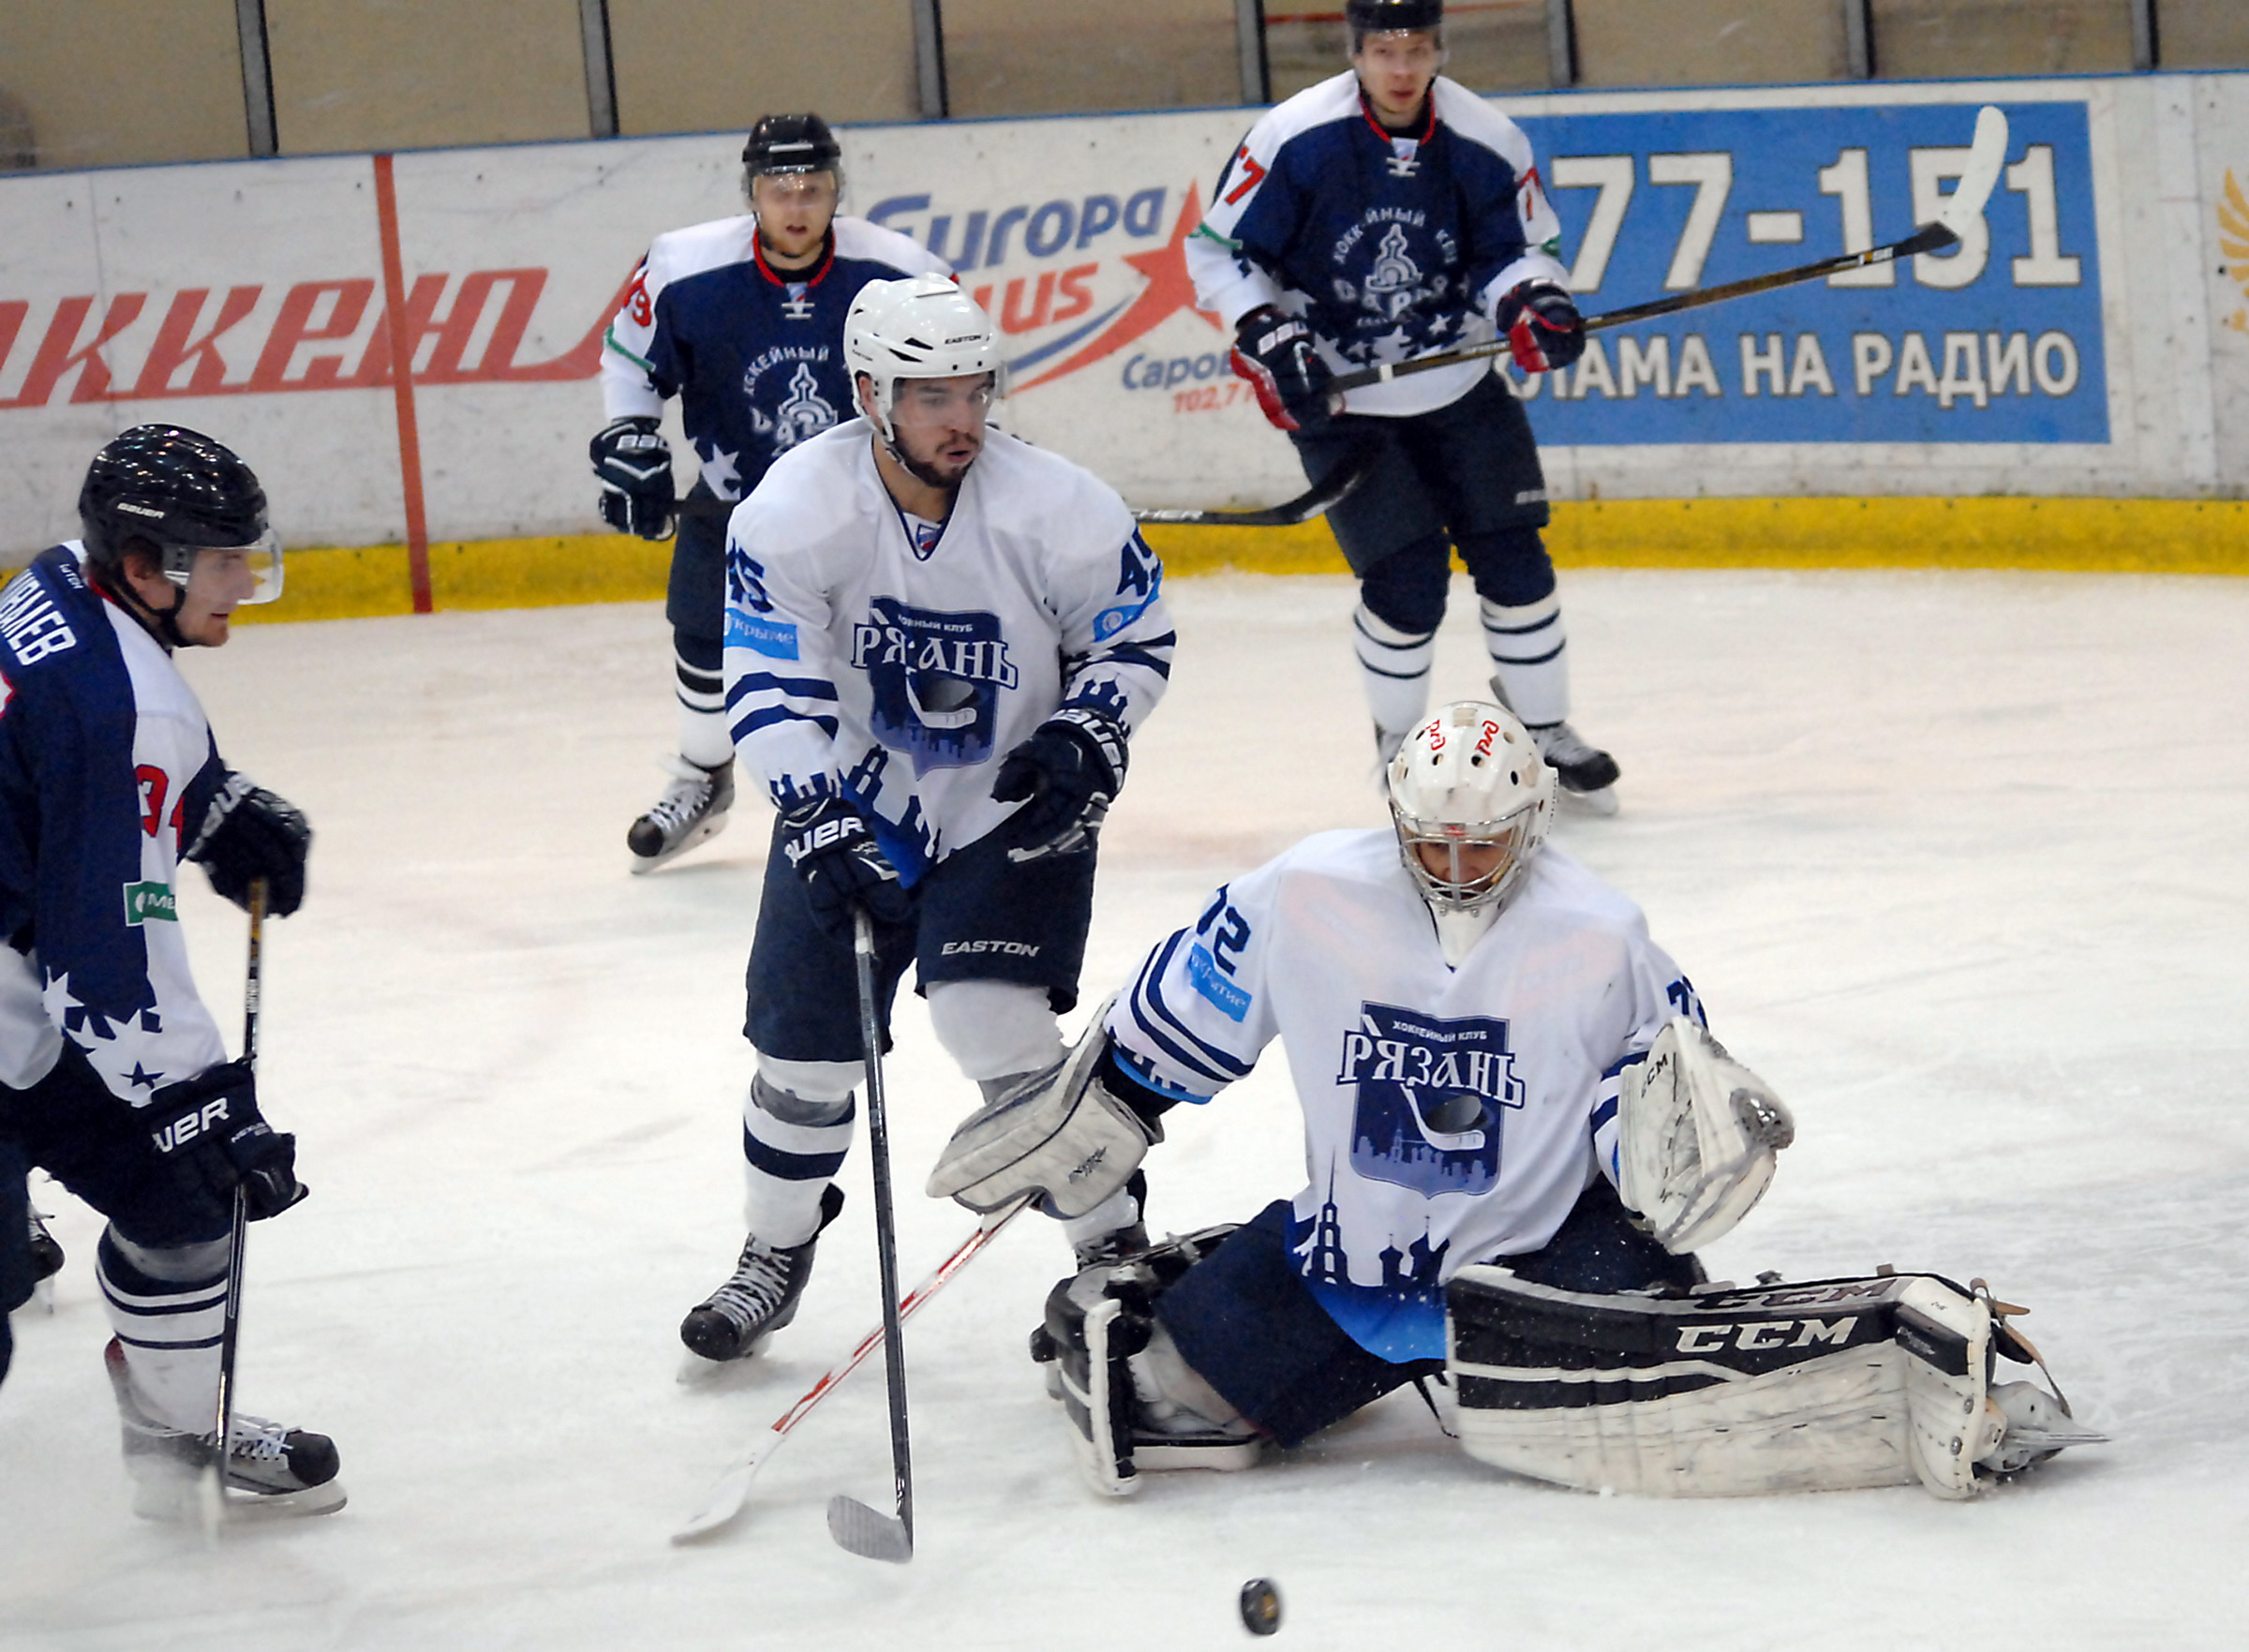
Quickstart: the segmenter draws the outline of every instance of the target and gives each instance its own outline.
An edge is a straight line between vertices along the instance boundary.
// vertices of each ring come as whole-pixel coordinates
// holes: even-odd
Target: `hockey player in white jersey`
[[[1708,1037],[1696,994],[1631,902],[1545,841],[1556,783],[1524,725],[1498,705],[1462,701],[1414,730],[1387,771],[1395,829],[1321,833],[1216,892],[1195,921],[1162,942],[1064,1064],[969,1120],[944,1153],[929,1190],[987,1211],[1034,1190],[1065,1217],[1095,1209],[1132,1174],[1171,1105],[1208,1101],[1281,1042],[1303,1113],[1309,1184],[1238,1227],[1210,1230],[1085,1269],[1054,1289],[1037,1344],[1095,1485],[1129,1493],[1148,1467],[1247,1466],[1266,1440],[1290,1447],[1397,1387],[1447,1371],[1451,1332],[1463,1437],[1471,1453],[1545,1479],[1679,1494],[1912,1481],[1954,1496],[1973,1490],[1978,1456],[2009,1463],[1985,1413],[1987,1352],[2020,1353],[1978,1296],[1920,1275],[1841,1283],[1793,1299],[1698,1298],[1697,1248],[1731,1229],[1763,1195],[1794,1124],[1772,1091]],[[1881,1344],[1902,1345],[1912,1326],[1958,1366],[1933,1377],[1898,1359],[1894,1387],[1920,1390],[1921,1409],[1868,1391]],[[2018,1426],[2010,1449],[2025,1458],[2066,1439],[2046,1417]],[[1944,1464],[1904,1436],[1909,1412],[1953,1442]],[[1655,1458],[1700,1428],[1718,1444],[1685,1466]],[[1693,1418],[1621,1416],[1631,1404],[1666,1405],[1673,1377]],[[1699,1359],[1678,1376],[1651,1324],[1689,1339]],[[1761,1422],[1774,1451],[1744,1453]],[[1860,1433],[1841,1437],[1854,1399]]]
[[[1316,482],[1363,461],[1373,465],[1364,481],[1326,513],[1362,592],[1352,637],[1379,759],[1385,764],[1427,708],[1429,673],[1456,547],[1476,588],[1497,694],[1526,721],[1566,791],[1603,812],[1613,809],[1617,764],[1571,729],[1566,642],[1555,574],[1539,530],[1548,522],[1547,492],[1531,427],[1521,405],[1482,359],[1351,392],[1338,415],[1327,386],[1337,372],[1445,352],[1504,335],[1522,371],[1569,366],[1584,350],[1584,329],[1557,257],[1560,231],[1522,130],[1478,96],[1437,73],[1444,61],[1442,0],[1348,0],[1352,67],[1288,99],[1259,118],[1220,174],[1208,213],[1184,250],[1200,305],[1237,331],[1233,361]]]
[[[1097,830],[1124,777],[1129,737],[1164,692],[1174,638],[1160,590],[1162,569],[1116,493],[1081,468],[986,425],[999,355],[990,320],[947,278],[870,283],[854,302],[844,335],[861,415],[791,449],[732,516],[727,549],[726,701],[735,742],[779,808],[748,975],[747,1034],[758,1068],[743,1110],[750,1235],[734,1275],[682,1323],[682,1341],[705,1360],[738,1359],[792,1316],[811,1268],[814,1237],[842,1203],[831,1182],[851,1142],[862,1058],[850,937],[861,909],[878,925],[879,990],[886,1005],[911,962],[940,1041],[965,1075],[992,1094],[1055,1064],[1064,1049],[1054,1017],[1073,1005],[1091,908]],[[1123,1189],[1101,1228],[1130,1225]]]
[[[849,415],[852,396],[842,351],[842,321],[855,296],[870,281],[950,269],[909,238],[838,211],[842,181],[841,146],[819,115],[770,114],[756,122],[742,153],[751,213],[666,232],[652,243],[606,335],[601,366],[606,424],[589,444],[603,518],[617,530],[661,541],[678,528],[665,610],[674,632],[679,747],[670,785],[627,833],[633,871],[651,871],[722,829],[734,798],[734,753],[722,700],[722,562],[726,517],[778,456]],[[675,395],[701,472],[685,499],[676,501],[671,453],[658,427],[664,402]]]

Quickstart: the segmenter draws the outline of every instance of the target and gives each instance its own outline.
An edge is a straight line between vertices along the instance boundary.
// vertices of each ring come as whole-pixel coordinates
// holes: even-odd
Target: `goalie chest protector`
[[[1471,1455],[1503,1468],[1571,1486],[1661,1496],[1729,1496],[1918,1483],[1943,1498],[1975,1495],[1974,1461],[1998,1436],[1984,1401],[1994,1355],[1990,1310],[1979,1298],[1935,1275],[1907,1273],[1700,1291],[1683,1298],[1574,1293],[1527,1283],[1499,1267],[1470,1267],[1448,1285],[1448,1369],[1457,1388],[1461,1444]]]

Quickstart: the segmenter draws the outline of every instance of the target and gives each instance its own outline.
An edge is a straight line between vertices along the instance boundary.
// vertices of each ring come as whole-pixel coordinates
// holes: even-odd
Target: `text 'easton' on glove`
[[[141,1117],[155,1151],[188,1191],[225,1198],[241,1185],[249,1220],[262,1220],[282,1213],[305,1197],[307,1191],[294,1177],[294,1135],[275,1132],[262,1118],[256,1100],[254,1074],[246,1062],[216,1064],[194,1078],[157,1089]]]
[[[912,897],[903,886],[898,870],[880,847],[866,818],[850,801],[838,796],[826,796],[797,806],[782,814],[780,843],[783,855],[803,881],[813,917],[824,932],[848,945],[854,939],[856,909],[863,908],[878,925],[901,926],[912,916]]]
[[[1114,718],[1092,707],[1073,707],[1062,709],[1043,722],[1005,757],[991,789],[994,800],[1022,804],[1005,824],[1012,861],[1092,850],[1099,827],[1123,781],[1127,760],[1125,730]]]
[[[1553,282],[1536,279],[1518,284],[1500,298],[1494,316],[1498,331],[1509,339],[1512,360],[1527,373],[1568,367],[1582,356],[1585,347],[1585,320],[1568,293]]]
[[[1282,430],[1312,429],[1327,423],[1333,414],[1327,387],[1333,375],[1317,350],[1310,331],[1302,320],[1284,315],[1270,305],[1261,305],[1241,318],[1231,356],[1232,371],[1251,383],[1265,417]]]
[[[276,917],[286,917],[300,908],[305,896],[311,829],[304,812],[276,795],[255,785],[245,774],[231,771],[185,856],[203,864],[214,889],[225,899],[247,910],[252,881],[262,877],[268,885],[267,912]]]
[[[599,506],[603,519],[613,528],[649,540],[663,540],[672,535],[676,504],[676,490],[670,449],[659,430],[659,420],[646,415],[632,415],[615,420],[592,438],[588,454],[602,486]]]

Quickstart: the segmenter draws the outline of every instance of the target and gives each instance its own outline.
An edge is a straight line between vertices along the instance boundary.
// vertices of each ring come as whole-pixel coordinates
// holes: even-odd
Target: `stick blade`
[[[1966,166],[1940,212],[1938,221],[1957,235],[1963,234],[1968,224],[1981,216],[2003,167],[2009,141],[2009,127],[2003,111],[1988,104],[1979,110]]]
[[[830,1498],[827,1508],[827,1520],[831,1537],[841,1547],[863,1557],[901,1564],[913,1558],[912,1533],[901,1520],[882,1513],[856,1499],[839,1493]]]

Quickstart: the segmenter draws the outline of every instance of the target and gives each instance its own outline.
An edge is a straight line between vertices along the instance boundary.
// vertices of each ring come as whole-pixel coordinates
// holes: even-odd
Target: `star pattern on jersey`
[[[738,469],[738,453],[722,451],[714,440],[708,454],[705,454],[700,445],[695,449],[701,462],[703,478],[721,499],[732,501],[739,497],[740,478]]]
[[[135,1088],[153,1090],[162,1081],[164,1075],[161,1071],[151,1073],[137,1060],[127,1078],[127,1082]]]

